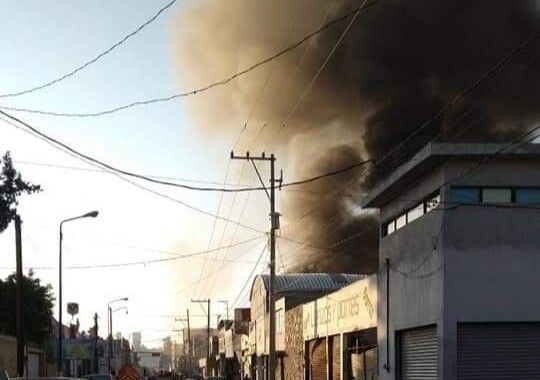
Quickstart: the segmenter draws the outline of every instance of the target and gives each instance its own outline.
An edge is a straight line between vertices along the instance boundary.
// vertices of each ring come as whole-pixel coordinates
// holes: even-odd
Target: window
[[[402,214],[404,215],[400,215],[396,220],[396,230],[400,229],[401,228],[407,224],[407,221],[406,214]]]
[[[540,188],[519,188],[515,190],[515,202],[521,204],[540,204]]]
[[[482,199],[481,197],[483,203],[512,203],[512,190],[509,188],[483,188],[482,191]]]
[[[395,230],[395,220],[390,221],[392,222],[387,223],[386,229],[386,233],[387,235],[393,233]]]
[[[480,188],[468,187],[451,187],[449,194],[448,201],[451,203],[480,203]]]
[[[437,194],[437,195],[430,199],[426,201],[426,212],[428,212],[436,208],[440,203],[440,194]]]
[[[407,223],[409,223],[419,218],[420,217],[424,214],[424,205],[425,204],[421,203],[414,208],[410,210],[407,214]]]
[[[440,201],[440,194],[434,196],[433,195],[418,204],[412,208],[396,217],[396,218],[389,221],[384,225],[383,232],[383,236],[389,235],[408,224],[419,218],[428,212],[434,209],[439,205]]]

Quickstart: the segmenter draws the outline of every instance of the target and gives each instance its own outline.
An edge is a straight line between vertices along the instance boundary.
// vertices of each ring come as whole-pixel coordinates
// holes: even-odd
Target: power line
[[[154,195],[168,200],[204,215],[217,218],[224,221],[228,221],[249,230],[260,233],[264,233],[263,231],[235,221],[229,220],[228,219],[204,210],[173,197],[141,185],[140,184],[122,176],[118,173],[110,171],[111,174],[116,176],[119,179]],[[35,135],[30,131],[7,120],[1,119],[1,120],[36,137],[41,139],[55,148],[67,154],[84,161],[81,157],[77,156],[70,152],[63,149],[45,138],[38,135]],[[97,165],[92,162],[87,162],[91,165]],[[0,110],[0,115],[4,112]]]
[[[410,133],[407,137],[386,153],[381,158],[373,159],[372,162],[374,165],[361,172],[357,178],[350,181],[340,189],[334,193],[334,196],[341,195],[343,191],[361,180],[368,172],[374,168],[380,168],[382,163],[398,150],[402,146],[423,130],[434,121],[454,106],[473,90],[479,86],[482,82],[496,73],[509,61],[517,54],[537,38],[538,32],[534,32],[512,49],[505,56],[477,78],[464,90],[458,94],[442,107],[433,115],[424,122],[417,128]],[[310,209],[297,218],[296,222],[302,219],[320,208],[320,203],[318,205]],[[324,203],[328,202],[332,198],[328,198]],[[286,227],[290,226],[291,222]]]
[[[110,109],[91,113],[71,113],[55,112],[12,107],[0,106],[0,109],[46,115],[62,117],[97,117],[106,115],[134,107],[152,104],[162,102],[167,102],[178,98],[190,96],[205,92],[215,87],[227,84],[237,78],[246,74],[267,63],[272,61],[302,45],[313,37],[356,14],[359,10],[368,8],[375,4],[381,0],[375,0],[363,7],[359,7],[345,14],[334,19],[323,26],[305,36],[296,42],[280,51],[228,77],[199,88],[185,92],[174,94],[170,96],[150,99],[141,101],[137,101]]]
[[[189,190],[215,192],[229,192],[233,193],[237,192],[256,191],[265,190],[262,186],[256,187],[232,188],[202,187],[194,186],[163,180],[132,172],[118,168],[86,154],[53,137],[42,132],[28,123],[4,111],[0,110],[0,114],[20,124],[33,133],[49,143],[69,152],[82,160],[106,169],[106,171],[112,174],[111,172],[147,181],[152,183],[185,189]],[[375,160],[366,160],[348,166],[344,168],[333,171],[310,178],[289,183],[285,183],[280,187],[287,187],[299,185],[311,182],[348,171],[371,162]]]
[[[26,165],[68,170],[102,174],[106,174],[111,175],[110,171],[96,168],[87,168],[80,166],[73,166],[50,163],[22,160],[13,160],[14,163],[22,165]],[[198,179],[193,179],[145,174],[145,176],[157,179],[162,179],[174,181],[225,186],[236,187],[241,187],[248,188],[249,186],[245,184],[213,181]],[[309,194],[317,196],[320,195],[330,195],[331,193],[321,191],[301,189],[283,189],[283,186],[288,187],[299,184],[300,183],[292,182],[283,184],[281,191],[288,191]],[[316,179],[310,178],[301,182],[306,183],[314,181]],[[329,172],[328,175],[322,175],[319,177],[325,177],[331,175]],[[339,172],[346,171],[339,168]],[[259,188],[253,188],[253,190],[259,190]],[[353,196],[357,194],[349,194]]]
[[[255,98],[254,104],[252,106],[248,114],[240,133],[233,146],[232,150],[236,149],[237,144],[239,143],[240,139],[243,134],[247,129],[250,120],[254,112],[257,107],[262,96],[271,78],[276,67],[277,61],[273,61],[265,80]],[[286,29],[281,37],[282,40],[286,41],[291,32],[300,12],[304,4],[304,0],[298,0],[297,7],[293,17],[291,18],[289,26]]]
[[[112,174],[108,171],[103,169],[93,168],[87,168],[80,166],[73,166],[50,163],[22,160],[13,160],[14,163],[24,165],[37,166],[51,168],[70,170],[76,171],[96,173],[103,174]],[[237,187],[248,187],[247,185],[228,183],[198,179],[194,179],[184,178],[156,175],[145,174],[145,176],[150,177],[156,179],[161,179],[181,182],[185,182],[215,185]]]
[[[194,282],[175,292],[174,296],[176,296],[198,285],[201,282],[198,280]],[[218,273],[223,270],[223,268],[231,264],[230,262],[225,264],[220,268],[206,275],[207,278]],[[249,252],[252,251],[250,250],[256,246],[256,245],[252,247],[251,247],[247,250],[241,253],[234,258],[237,259]]]
[[[265,245],[261,251],[257,261],[254,266],[246,280],[237,296],[231,306],[232,310],[236,306],[241,296],[248,285],[251,281],[251,279],[257,268],[258,267],[267,247],[267,245]]]
[[[0,94],[0,98],[14,97],[34,92],[54,85],[76,74],[99,60],[123,44],[132,37],[139,33],[146,27],[152,23],[164,12],[175,4],[177,0],[172,0],[163,7],[149,19],[142,24],[136,29],[127,35],[107,49],[88,61],[69,72],[57,78],[45,83],[28,89],[6,94]]]
[[[197,257],[211,252],[218,251],[225,248],[229,248],[242,245],[251,242],[261,239],[265,235],[261,235],[223,247],[214,248],[210,250],[200,251],[182,255],[178,254],[176,256],[167,258],[127,262],[110,264],[93,264],[85,265],[67,266],[63,269],[70,269],[74,270],[81,269],[99,269],[123,267],[130,266],[143,265],[145,266],[150,264],[167,262]],[[56,269],[56,267],[29,267],[28,268],[40,270],[45,270]],[[10,267],[1,267],[0,269],[14,269]],[[235,260],[231,260],[228,262],[239,262]]]
[[[308,85],[305,90],[301,95],[298,100],[294,105],[289,113],[286,117],[281,126],[280,133],[285,127],[287,123],[302,103],[305,98],[334,54],[337,49],[356,20],[362,11],[368,4],[368,0],[364,0],[362,4],[354,14],[329,53]]]

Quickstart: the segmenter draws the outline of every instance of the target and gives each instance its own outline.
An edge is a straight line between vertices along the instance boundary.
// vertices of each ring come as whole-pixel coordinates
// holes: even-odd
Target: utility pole
[[[191,337],[190,324],[189,311],[189,307],[187,310],[187,318],[188,338],[188,351],[189,363],[189,367],[190,377],[193,377],[193,372],[192,374],[193,369],[192,362],[192,347],[191,349],[192,344]]]
[[[189,364],[189,373],[190,377],[194,377],[192,375],[192,357],[191,344],[192,346],[191,338],[190,323],[189,312],[189,308],[185,311],[187,311],[186,318],[175,318],[175,321],[187,322],[187,341]],[[184,360],[185,358],[185,349],[186,341],[185,332],[183,332],[184,348]]]
[[[246,160],[251,162],[258,177],[270,201],[270,219],[271,223],[270,230],[270,275],[268,295],[269,299],[269,347],[268,370],[268,380],[275,380],[276,356],[275,344],[276,332],[275,309],[275,233],[279,228],[279,218],[280,214],[275,212],[275,188],[277,182],[281,186],[282,180],[282,176],[276,180],[275,175],[275,157],[273,153],[268,158],[264,152],[259,156],[251,156],[247,151],[245,156],[236,156],[232,150],[229,158],[233,159]],[[270,161],[270,191],[269,193],[256,165],[255,161]]]
[[[210,323],[210,299],[208,298],[209,299],[195,300],[191,299],[191,302],[196,303],[207,303],[207,339],[208,337],[207,357],[210,358],[211,356],[211,345],[210,347],[211,342]]]
[[[98,374],[99,369],[98,362],[98,316],[97,311],[94,315],[94,331],[95,335],[94,348],[94,373]]]
[[[110,375],[111,373],[111,361],[113,344],[112,337],[112,309],[109,305],[108,308],[108,330],[109,328],[108,335],[108,351],[107,349],[108,354],[107,358],[108,364],[108,371]]]
[[[24,353],[23,322],[23,278],[22,255],[21,223],[20,216],[16,214],[14,219],[15,227],[16,249],[16,330],[17,352],[17,377],[24,377]]]

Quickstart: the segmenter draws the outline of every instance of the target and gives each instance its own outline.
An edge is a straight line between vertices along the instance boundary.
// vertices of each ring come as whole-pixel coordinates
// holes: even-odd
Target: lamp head
[[[99,212],[97,211],[92,211],[90,212],[89,212],[83,215],[83,217],[90,217],[94,218],[98,216]]]

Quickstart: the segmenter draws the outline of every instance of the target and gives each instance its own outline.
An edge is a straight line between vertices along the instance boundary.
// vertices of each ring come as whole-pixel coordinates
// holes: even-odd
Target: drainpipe
[[[390,281],[390,258],[385,258],[386,266],[386,362],[383,367],[389,374],[390,370],[390,322],[389,324],[390,316],[390,287],[389,289]]]

